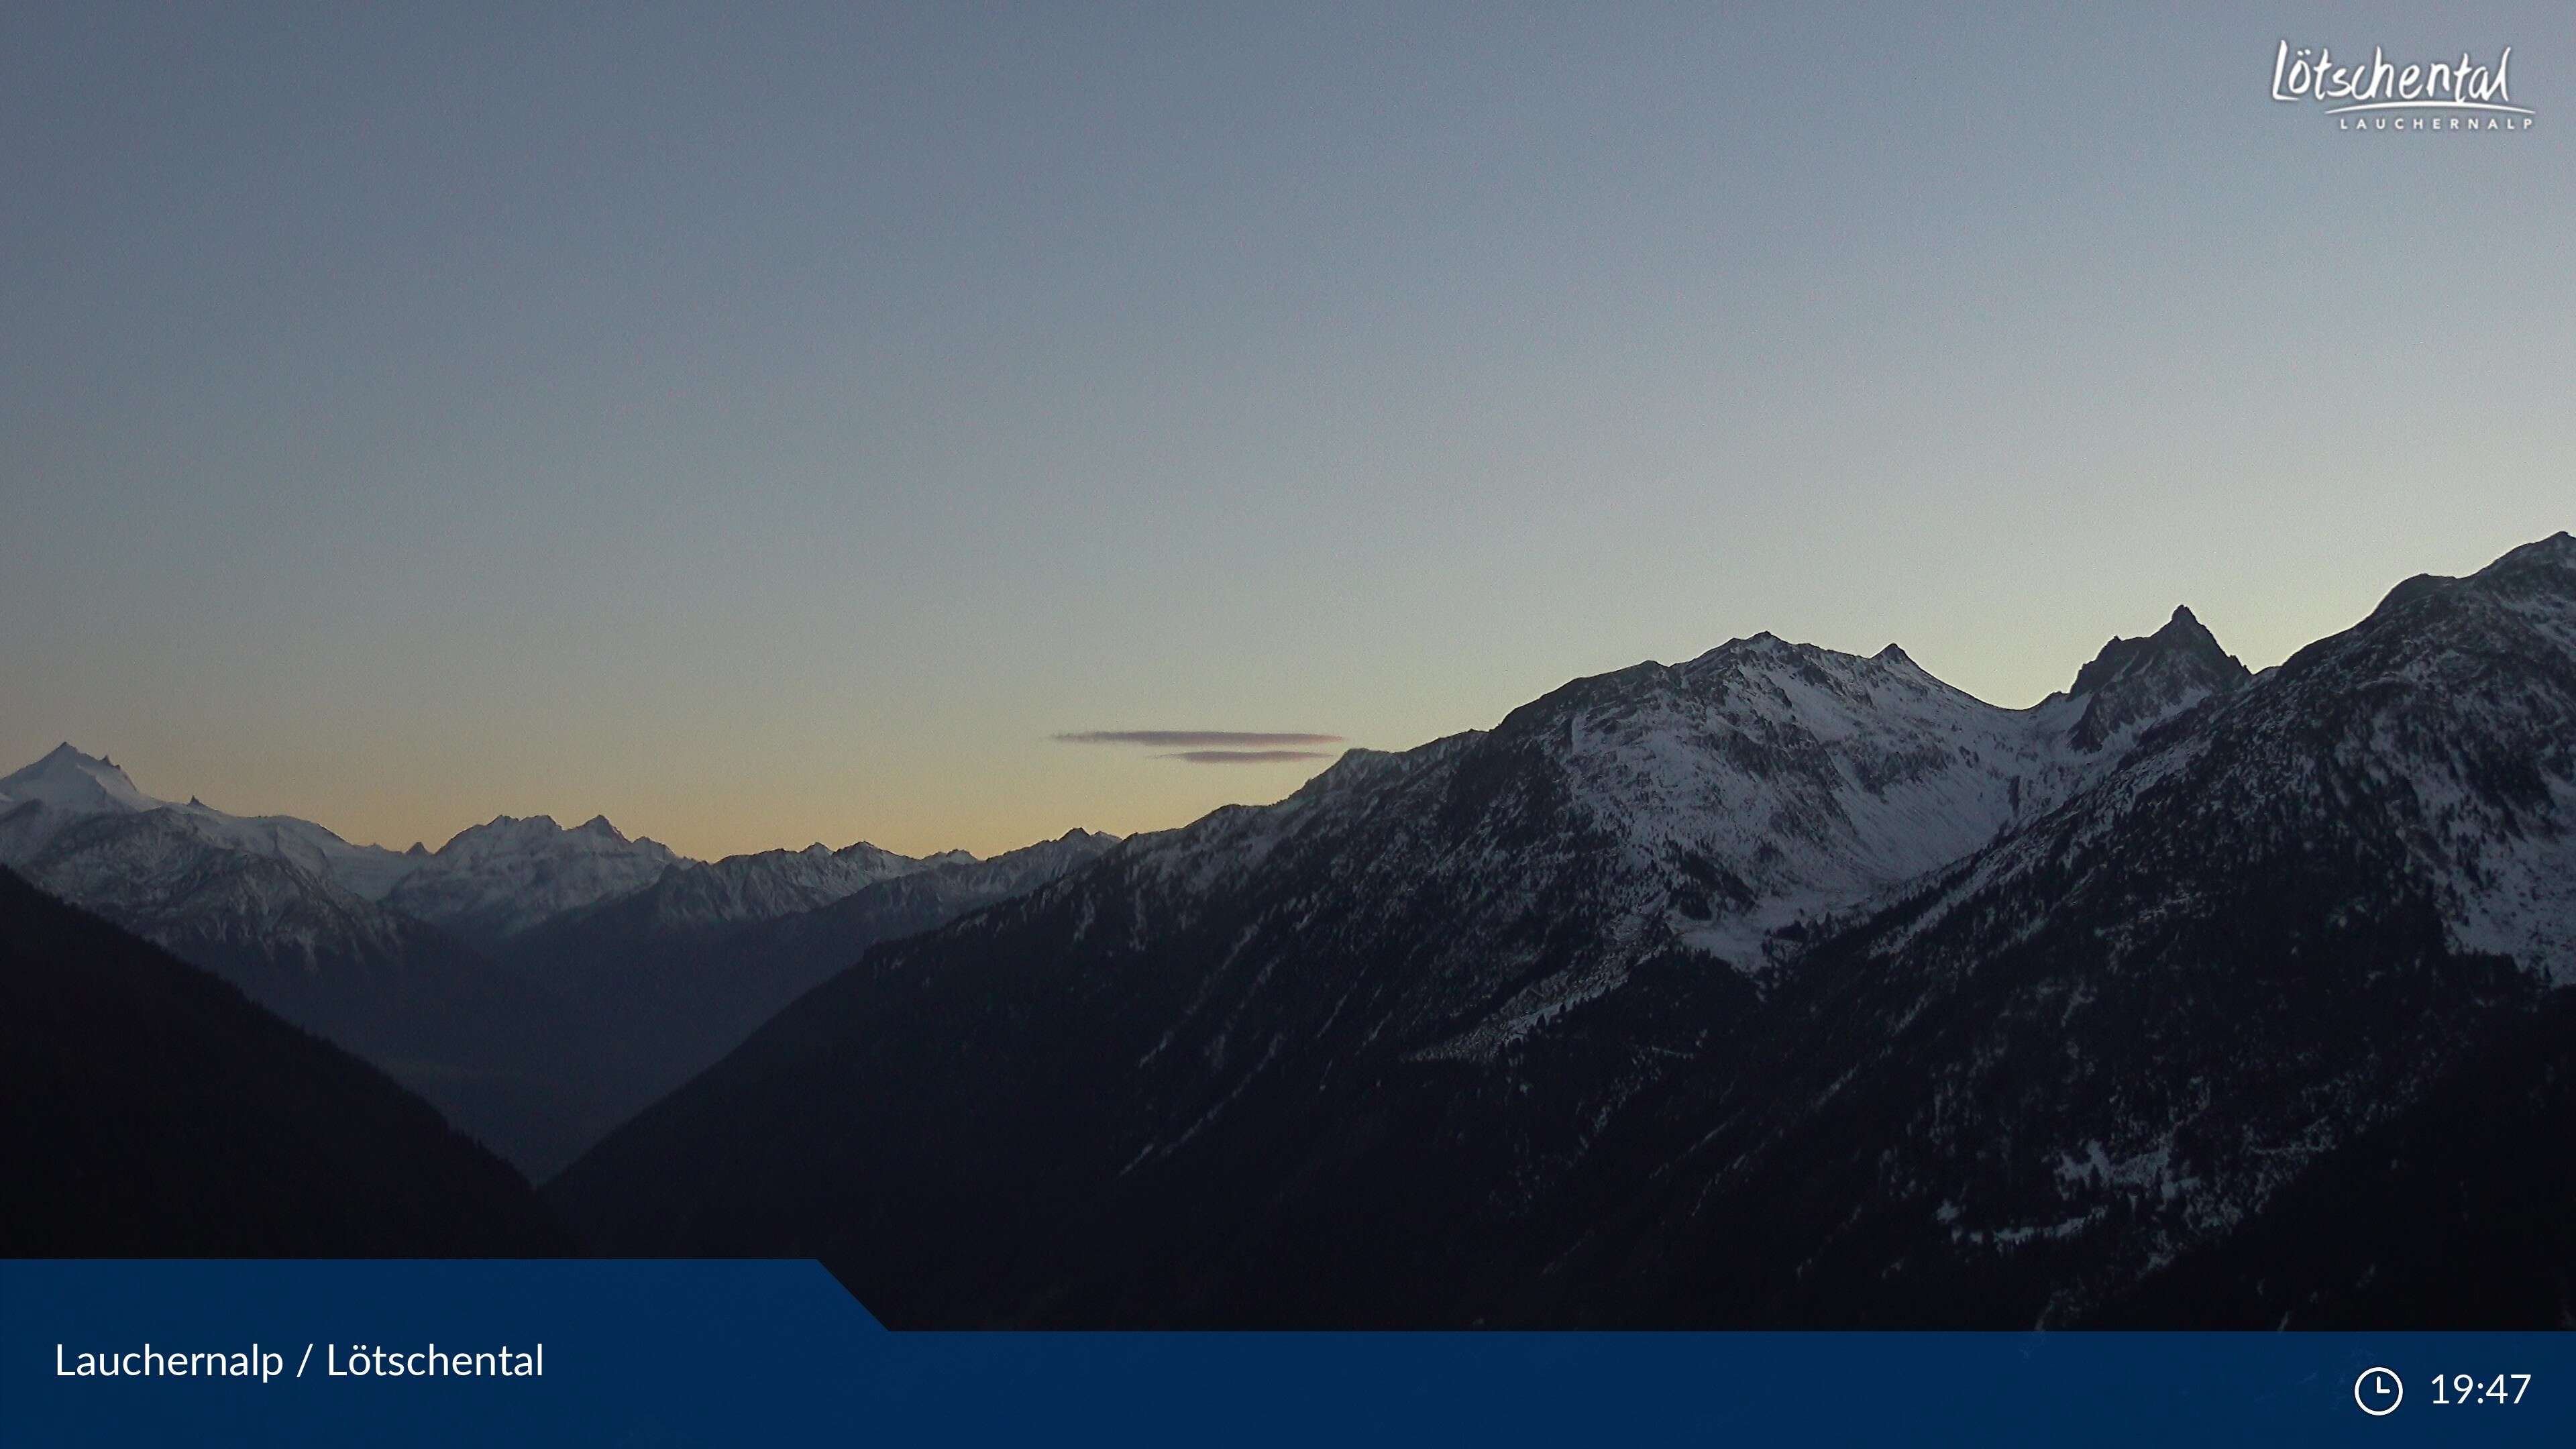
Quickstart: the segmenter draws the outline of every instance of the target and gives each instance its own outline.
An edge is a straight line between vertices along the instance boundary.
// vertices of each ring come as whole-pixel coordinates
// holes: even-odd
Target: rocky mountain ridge
[[[1893,648],[1867,660],[1754,636],[1692,660],[1576,681],[1480,731],[1394,755],[1354,752],[1286,801],[1127,841],[1085,869],[936,932],[879,948],[583,1158],[548,1193],[603,1252],[819,1255],[889,1322],[1082,1324],[1687,1323],[1757,1326],[2087,1323],[2199,1301],[2183,1280],[2375,1133],[2435,1130],[2407,1116],[2560,996],[2571,976],[2568,853],[2576,821],[2576,541],[2559,534],[2465,579],[2405,584],[2365,622],[2252,677],[2189,616],[2105,648],[2068,691],[2024,712],[1992,709],[1938,683]],[[2356,1270],[2403,1257],[2359,1218],[2337,1224]],[[2279,1310],[2329,1320],[2354,1304],[2349,1276]]]
[[[97,913],[227,980],[264,1006],[383,1067],[532,1174],[554,1170],[623,1117],[738,1040],[780,1004],[896,929],[923,930],[1088,857],[1052,842],[981,863],[962,850],[916,859],[865,844],[689,861],[650,839],[629,839],[602,816],[566,829],[547,816],[503,817],[462,830],[437,850],[354,845],[319,824],[284,816],[247,817],[149,796],[117,765],[64,744],[0,781],[0,861],[49,893]],[[903,908],[799,922],[876,885],[918,872],[966,872]],[[757,927],[795,944],[736,964],[732,937]],[[669,1026],[675,1047],[615,1039],[639,1015]],[[610,928],[604,937],[573,924],[596,915]],[[611,937],[641,953],[617,954],[600,943]]]

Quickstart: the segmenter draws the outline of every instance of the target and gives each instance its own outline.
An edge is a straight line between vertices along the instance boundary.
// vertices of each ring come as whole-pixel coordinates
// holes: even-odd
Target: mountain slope
[[[2576,1328],[2576,1158],[2560,1148],[2576,1138],[2576,991],[2559,989],[2536,1011],[2494,1034],[2425,1096],[2327,1154],[2282,1190],[2273,1205],[2246,1230],[2183,1257],[2104,1310],[2096,1320],[2109,1326],[2337,1329],[2396,1323],[2429,1330],[2489,1327]]]
[[[1551,1310],[1626,1321],[1702,1321],[1719,1290],[1738,1321],[1849,1321],[1861,1301],[1909,1320],[1968,1308],[1999,1322],[2080,1322],[2174,1259],[2239,1232],[2307,1169],[2471,1064],[2575,973],[2562,892],[2576,810],[2576,546],[2562,538],[2515,552],[2471,580],[2401,590],[2359,627],[2316,645],[2181,728],[2155,734],[2103,785],[1810,954],[1726,1064],[1681,1084],[1598,1171],[1604,1221],[1552,1276],[1561,1287]]]
[[[1758,1000],[1754,982],[1822,916],[1972,848],[2103,765],[2062,738],[2086,706],[2065,696],[2023,713],[1995,709],[1936,682],[1894,649],[1867,660],[1755,636],[1673,669],[1653,664],[1569,685],[1480,733],[1395,756],[1353,752],[1279,807],[1223,810],[1187,830],[1131,840],[1094,868],[830,983],[701,1081],[595,1152],[552,1188],[606,1244],[662,1243],[661,1207],[744,1235],[678,1239],[672,1251],[819,1251],[870,1239],[938,1247],[848,1271],[878,1313],[972,1322],[1031,1310],[948,1276],[951,1262],[984,1274],[968,1242],[1026,1243],[1030,1260],[1093,1264],[1149,1317],[1176,1293],[1099,1243],[1062,1238],[1131,1215],[1104,1205],[1192,1192],[1310,1154],[1370,1183],[1374,1281],[1396,1298],[1411,1292],[1398,1265],[1475,1250],[1454,1225],[1480,1217],[1497,1181],[1559,1178],[1605,1115]],[[684,1194],[586,1185],[652,1175],[649,1156],[612,1170],[627,1140],[670,1131],[720,1154],[713,1211]],[[1192,1213],[1157,1203],[1133,1254],[1200,1235],[1162,1231]],[[1602,1041],[1584,1023],[1647,1003],[1677,1003]],[[1303,1282],[1319,1288],[1363,1276],[1340,1244],[1341,1268]],[[920,1185],[918,1198],[871,1199],[880,1180]],[[1516,1078],[1531,1053],[1548,1059],[1544,1089]],[[1241,1204],[1209,1203],[1210,1222],[1243,1215]],[[1397,1133],[1385,1113],[1440,1125]]]
[[[260,1010],[228,986],[0,871],[0,1115],[14,1187],[0,1206],[0,1252],[15,1256],[505,1256],[562,1253],[570,1241],[509,1167],[446,1127],[435,1111],[359,1061]]]
[[[352,845],[321,826],[288,817],[243,817],[148,796],[117,766],[64,745],[7,778],[12,793],[0,808],[0,863],[234,983],[263,1005],[382,1066],[529,1173],[549,1174],[637,1109],[728,1050],[769,1014],[879,940],[931,927],[1054,875],[1097,852],[1086,833],[983,863],[960,851],[917,860],[864,844],[689,862],[653,840],[629,840],[603,817],[566,830],[547,817],[502,817],[460,832],[436,852]],[[824,917],[816,913],[916,872],[939,875],[937,883]]]
[[[1392,757],[1355,753],[1286,802],[1127,842],[1086,871],[937,933],[872,953],[550,1184],[549,1196],[606,1251],[819,1254],[890,1322],[1210,1323],[1663,1322],[1782,1324],[2087,1322],[2179,1257],[2257,1225],[2282,1189],[2509,1037],[2565,975],[2576,547],[2562,535],[2461,582],[2404,586],[2372,619],[2251,682],[2185,612],[2148,640],[2114,641],[2068,692],[2026,712],[1995,711],[1930,680],[1893,649],[1869,661],[1754,638],[1691,662],[1579,681],[1477,734]]]
[[[58,897],[79,903],[230,983],[289,1021],[360,1054],[433,1101],[465,1129],[522,1165],[557,1166],[589,1140],[573,1122],[595,1120],[597,1113],[571,1110],[586,1098],[586,1086],[560,1068],[571,1019],[559,996],[431,926],[358,896],[289,859],[239,848],[233,832],[193,811],[165,808],[84,815],[51,832],[42,848],[13,862],[30,881]]]
[[[773,852],[672,869],[646,890],[559,917],[511,942],[505,965],[568,1003],[579,1026],[562,1048],[592,1092],[581,1129],[593,1140],[724,1055],[781,1008],[882,941],[923,931],[1024,891],[1088,862],[1115,842],[1078,829],[1061,838],[980,861],[961,852],[915,860],[860,843],[840,851]]]

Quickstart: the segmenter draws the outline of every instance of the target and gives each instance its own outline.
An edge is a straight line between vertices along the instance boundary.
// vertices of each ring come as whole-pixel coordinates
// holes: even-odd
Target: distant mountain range
[[[0,859],[45,891],[94,911],[228,980],[279,1014],[366,1057],[439,1105],[452,1119],[535,1176],[552,1171],[632,1112],[722,1054],[771,1013],[890,933],[925,929],[1085,862],[1113,842],[1085,831],[984,862],[961,850],[916,860],[865,844],[690,862],[653,840],[629,840],[603,817],[566,830],[544,816],[471,826],[435,851],[354,845],[320,825],[288,817],[245,817],[147,796],[120,767],[65,744],[0,781]],[[937,884],[873,898],[870,893],[916,874]]]
[[[961,851],[915,860],[860,844],[835,852],[818,847],[673,866],[650,887],[559,915],[505,942],[497,951],[503,967],[546,986],[581,1025],[578,1076],[599,1102],[580,1132],[591,1140],[710,1065],[799,995],[854,963],[868,946],[935,927],[1065,874],[1095,859],[1115,843],[1114,837],[1076,829],[1061,838],[981,860]],[[540,1168],[570,1161],[566,1153]]]
[[[156,800],[113,764],[64,745],[0,785],[0,998],[11,1158],[35,1187],[0,1210],[10,1252],[818,1255],[892,1324],[2576,1327],[2576,946],[2576,540],[2559,533],[2465,578],[2408,579],[2357,625],[2252,674],[2189,613],[2103,648],[2061,695],[2006,711],[1942,684],[1893,646],[1865,658],[1754,635],[1692,659],[1575,681],[1478,730],[1395,755],[1355,749],[1286,800],[1119,842],[1081,830],[988,860],[818,846],[697,863],[609,826],[500,818],[430,850],[355,846],[313,823]],[[473,1137],[546,1182],[541,1199]]]
[[[1578,680],[1477,731],[1396,755],[1354,750],[1287,800],[1150,836],[940,929],[879,946],[591,1150],[546,1192],[596,1252],[820,1257],[889,1323],[1115,1325],[1630,1324],[2015,1327],[2095,1324],[2576,1326],[2571,992],[2576,992],[2576,542],[2563,532],[2462,579],[2409,579],[2360,624],[2251,675],[2185,610],[2149,637],[2111,641],[2064,692],[2024,711],[1993,708],[1937,681],[1893,647],[1867,659],[1755,635],[1691,660]]]

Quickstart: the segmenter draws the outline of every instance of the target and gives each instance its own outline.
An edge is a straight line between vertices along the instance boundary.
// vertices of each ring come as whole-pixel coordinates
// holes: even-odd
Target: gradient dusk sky
[[[2183,601],[2256,668],[2360,617],[2403,576],[2468,571],[2576,516],[2576,8],[2542,4],[1967,7],[607,6],[11,6],[0,17],[0,772],[64,740],[116,757],[149,792],[307,818],[397,847],[503,813],[610,818],[698,856],[814,841],[993,851],[1081,825],[1129,833],[1292,790],[1339,744],[1257,746],[1251,763],[1083,733],[1239,731],[1398,749],[1495,720],[1570,677],[1694,654],[1759,629],[1864,654],[1895,640],[1941,678],[2012,706],[2062,687],[2109,635],[2151,632]],[[2537,122],[2518,134],[2368,135],[2266,94],[2282,39],[2427,59],[2512,46],[2511,95]]]

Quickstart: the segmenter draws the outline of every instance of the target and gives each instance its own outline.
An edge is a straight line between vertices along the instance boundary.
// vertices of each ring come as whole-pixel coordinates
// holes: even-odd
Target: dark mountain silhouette
[[[2416,1103],[2326,1157],[2286,1188],[2253,1228],[2182,1258],[2097,1317],[2109,1326],[2339,1329],[2398,1324],[2427,1330],[2487,1327],[2576,1328],[2576,1155],[2562,1149],[2576,1138],[2576,992],[2561,989],[2536,1011],[2489,1035],[2466,1061]]]
[[[520,1256],[568,1252],[571,1240],[515,1172],[376,1069],[255,1006],[232,986],[0,869],[0,1099],[12,1187],[0,1205],[0,1252],[21,1256]]]
[[[815,904],[789,893],[746,902],[741,884],[775,887],[769,856],[674,868],[651,888],[559,917],[513,940],[501,959],[507,973],[559,1003],[566,1019],[548,1075],[568,1086],[556,1094],[558,1138],[587,1145],[721,1057],[797,996],[854,963],[872,945],[927,930],[1042,883],[1090,861],[1115,842],[1110,837],[1076,829],[1061,838],[980,860],[961,855],[929,866],[862,845],[825,855],[843,860],[860,851],[884,857],[902,871]],[[550,1150],[531,1159],[538,1173],[568,1165],[574,1153]]]

